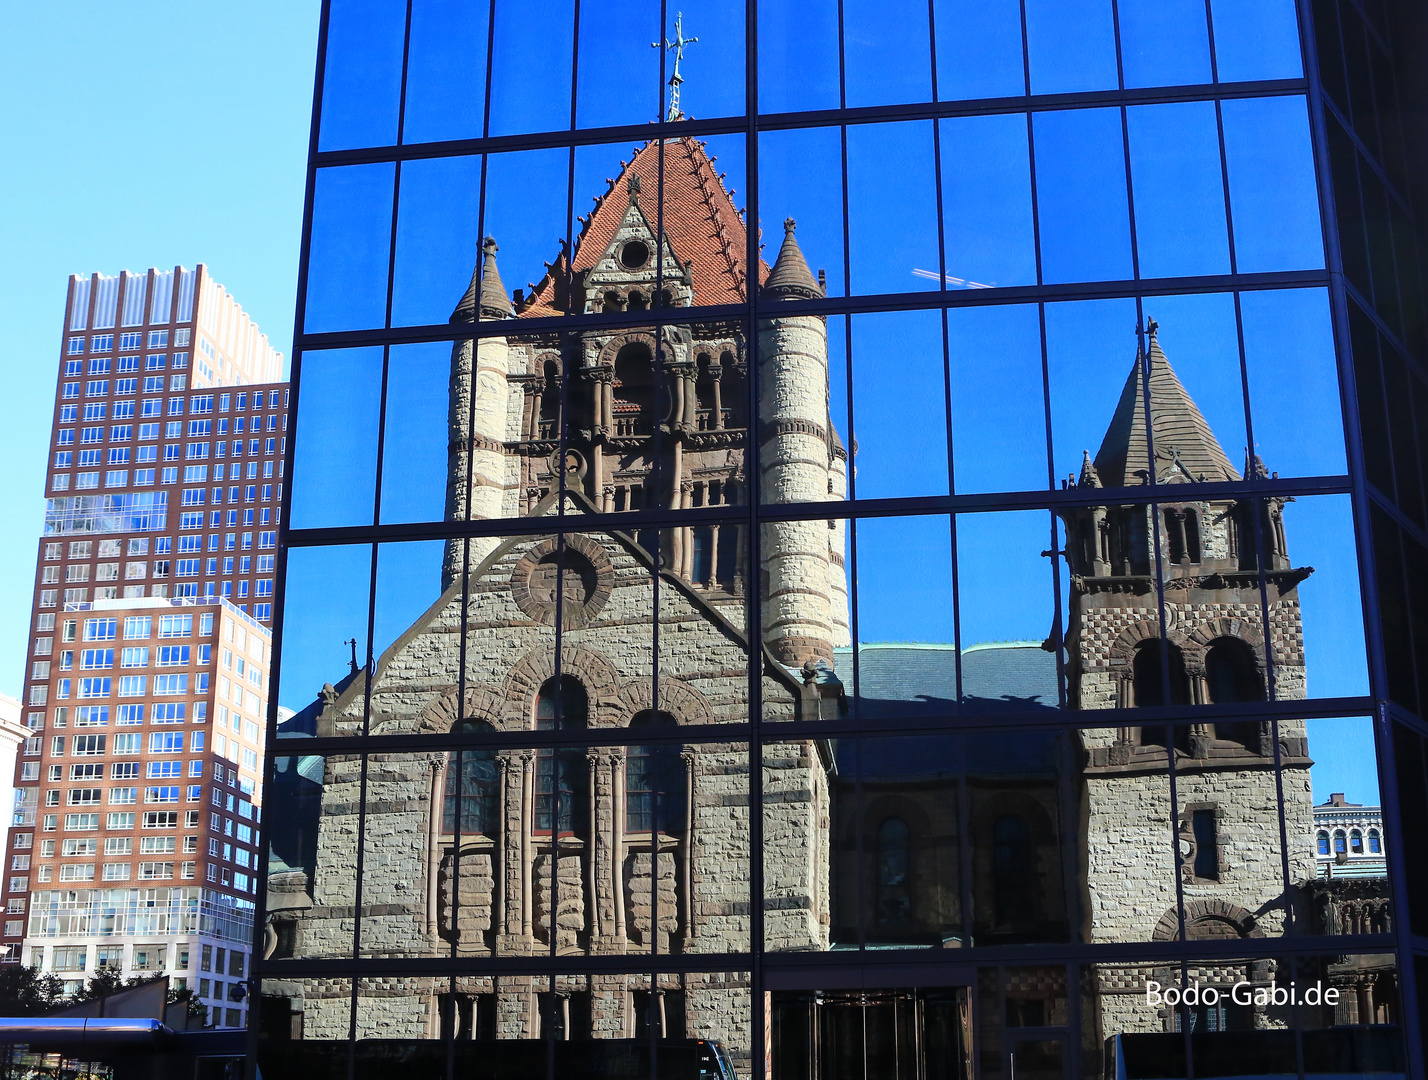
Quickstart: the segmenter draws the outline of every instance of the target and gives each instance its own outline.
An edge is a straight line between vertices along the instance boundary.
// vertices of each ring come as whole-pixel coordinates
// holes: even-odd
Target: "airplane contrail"
[[[950,275],[939,275],[936,271],[914,268],[912,271],[913,275],[929,279],[936,280],[941,276],[947,286],[977,289],[995,288],[994,284],[981,283]]]

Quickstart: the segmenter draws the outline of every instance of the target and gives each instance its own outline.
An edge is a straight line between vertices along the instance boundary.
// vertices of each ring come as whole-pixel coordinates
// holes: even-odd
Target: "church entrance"
[[[774,992],[771,996],[771,1057],[773,1080],[971,1080],[971,996],[965,987],[847,991],[841,990]]]

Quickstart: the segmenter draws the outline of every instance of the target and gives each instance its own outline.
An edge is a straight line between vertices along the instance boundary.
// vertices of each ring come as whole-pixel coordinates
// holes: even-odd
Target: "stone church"
[[[332,685],[286,729],[320,735],[437,735],[457,731],[630,731],[620,747],[378,754],[279,760],[278,786],[296,812],[272,825],[268,955],[323,958],[362,957],[603,957],[747,953],[750,761],[745,744],[677,741],[678,727],[747,720],[750,664],[757,665],[767,720],[837,716],[847,700],[836,669],[851,646],[841,522],[764,524],[756,578],[749,580],[743,529],[699,524],[657,532],[581,532],[575,519],[591,513],[845,499],[848,457],[830,416],[826,327],[819,317],[777,315],[782,300],[824,296],[788,221],[774,265],[746,265],[743,220],[696,139],[641,146],[586,218],[577,244],[527,293],[507,294],[490,238],[452,325],[495,324],[499,331],[452,347],[447,512],[450,521],[531,518],[529,536],[449,541],[440,596],[373,664]],[[765,950],[821,952],[863,938],[885,946],[1163,941],[1186,936],[1249,939],[1282,933],[1288,907],[1276,806],[1279,751],[1292,883],[1312,879],[1310,766],[1303,723],[1250,723],[1172,725],[1159,718],[1144,726],[993,735],[938,757],[866,753],[857,803],[843,745],[803,739],[764,749]],[[1171,367],[1151,323],[1099,452],[1072,482],[1079,491],[1157,484],[1184,496],[1170,503],[1098,505],[1064,512],[1071,597],[1065,645],[1072,708],[1159,707],[1303,697],[1305,682],[1297,587],[1311,571],[1290,564],[1279,502],[1203,498],[1196,485],[1240,477]],[[723,1038],[747,1068],[749,983],[743,974],[385,977],[359,987],[358,1037],[618,1038],[657,1034]],[[959,692],[951,649],[863,660],[862,690],[884,675],[888,697],[918,708],[984,702],[1057,702],[1055,656],[1036,647],[965,654]],[[748,342],[736,321],[701,319],[654,329],[543,330],[543,316],[738,304],[760,288],[759,341]],[[309,1040],[347,1037],[350,982],[267,980],[262,993],[286,999]],[[1094,1038],[1173,1025],[1143,1008],[1144,967],[1098,969]],[[1024,1015],[1064,1023],[1066,990],[1049,967],[1006,999]],[[1272,979],[1263,963],[1215,968],[1214,979]],[[744,611],[758,593],[763,639],[749,641]],[[995,1053],[1002,1026],[985,1008],[981,1047]],[[1264,1013],[1206,1023],[1273,1027],[1284,1020]],[[758,438],[761,476],[746,471],[748,439]],[[747,416],[747,386],[758,371],[758,418]],[[909,676],[914,658],[932,683]]]
[[[569,266],[559,259],[530,295],[507,295],[490,241],[451,323],[501,322],[503,333],[454,344],[449,401],[448,520],[530,517],[531,536],[449,541],[440,597],[374,664],[324,692],[313,734],[360,734],[376,735],[525,730],[629,731],[630,745],[616,748],[376,755],[366,761],[365,817],[359,839],[360,757],[326,759],[310,851],[272,879],[275,954],[309,958],[350,955],[358,882],[354,849],[362,844],[360,954],[376,957],[602,956],[719,953],[749,950],[749,750],[743,743],[639,743],[639,733],[746,720],[750,664],[757,664],[768,718],[817,717],[839,694],[827,662],[849,640],[842,530],[821,522],[768,525],[762,539],[763,640],[750,643],[745,627],[747,539],[740,528],[687,527],[646,534],[541,530],[588,513],[737,505],[762,490],[767,501],[843,500],[847,457],[829,419],[826,330],[820,317],[767,317],[756,349],[733,320],[566,334],[542,331],[542,316],[737,303],[758,287],[766,305],[824,293],[800,252],[791,219],[773,267],[745,265],[744,223],[700,142],[685,138],[641,146],[586,220]],[[379,1037],[535,1037],[554,1029],[571,1038],[716,1032],[738,1050],[748,1044],[748,978],[719,973],[663,978],[624,975],[558,978],[393,979],[361,992],[358,1029]],[[780,900],[765,922],[770,946],[820,950],[827,945],[827,752],[807,741],[765,761],[765,783],[785,792],[764,819],[769,888]],[[291,996],[307,1038],[342,1038],[349,1029],[345,985],[308,983],[264,988]],[[746,393],[756,350],[761,368],[760,425],[749,422]],[[747,475],[744,447],[752,429],[761,441],[762,476]]]

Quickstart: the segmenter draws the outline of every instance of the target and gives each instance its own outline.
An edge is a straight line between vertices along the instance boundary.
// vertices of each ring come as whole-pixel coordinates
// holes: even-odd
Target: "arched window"
[[[1360,855],[1364,853],[1363,837],[1361,832],[1356,829],[1351,831],[1349,839],[1350,852],[1356,855]]]
[[[1201,558],[1200,532],[1197,512],[1193,509],[1186,509],[1184,513],[1183,525],[1184,529],[1186,550],[1189,560],[1193,563],[1198,563]]]
[[[589,770],[584,749],[546,748],[537,751],[535,784],[534,827],[537,832],[583,835],[589,827]],[[536,730],[585,730],[588,717],[588,697],[579,680],[567,675],[546,681],[536,697]]]
[[[904,821],[894,816],[884,820],[878,828],[876,839],[876,921],[882,925],[908,923],[912,917],[911,869],[911,842],[910,829]]]
[[[1183,656],[1180,649],[1159,639],[1147,639],[1137,646],[1132,665],[1135,706],[1182,705],[1188,703],[1188,687]],[[1162,665],[1162,652],[1168,653],[1169,685],[1168,701],[1166,693],[1165,671]]]
[[[1334,848],[1335,854],[1347,854],[1347,841],[1345,833],[1341,830],[1334,833]]]
[[[543,367],[544,382],[540,399],[539,438],[559,438],[558,423],[560,412],[560,375],[558,366],[554,360],[547,360]]]
[[[711,359],[709,353],[702,353],[697,357],[696,366],[696,395],[697,407],[702,414],[714,408],[714,381],[709,374]],[[701,429],[709,430],[715,427],[714,419],[711,415],[706,423],[701,424]]]
[[[1369,852],[1373,854],[1381,854],[1381,839],[1378,830],[1370,830],[1368,834]]]
[[[633,745],[629,748],[626,766],[626,829],[630,832],[649,832],[652,828],[666,835],[682,835],[685,830],[687,803],[686,773],[681,744],[668,742],[650,745]],[[668,712],[645,710],[633,716],[630,726],[632,730],[657,728],[667,732],[678,724]]]
[[[1016,814],[1006,814],[998,817],[993,824],[992,866],[995,916],[998,926],[1003,927],[1025,924],[1033,919],[1036,908],[1033,885],[1035,879],[1030,830],[1024,817]]]
[[[638,290],[632,290],[628,296],[628,309],[632,311],[645,310],[649,307],[646,298],[643,293]]]
[[[613,402],[614,420],[617,436],[650,434],[654,403],[654,385],[650,347],[641,342],[630,342],[623,346],[616,355],[614,370]]]
[[[713,574],[713,530],[709,526],[693,528],[693,545],[691,579],[695,584],[710,584]]]
[[[1210,702],[1216,704],[1264,701],[1264,690],[1253,651],[1247,643],[1237,638],[1221,637],[1212,642],[1206,654],[1206,676]]]
[[[613,290],[608,290],[603,297],[603,310],[607,312],[620,311],[623,305],[623,300],[619,293]]]
[[[1317,850],[1319,855],[1327,857],[1330,853],[1330,841],[1329,834],[1324,831],[1320,831],[1317,837]]]
[[[464,750],[450,753],[444,783],[442,831],[443,835],[454,835],[458,830],[457,809],[460,805],[459,831],[463,834],[494,836],[499,829],[498,805],[499,795],[499,767],[493,752],[488,750]],[[493,730],[489,724],[477,721],[466,721],[461,730],[469,732]]]

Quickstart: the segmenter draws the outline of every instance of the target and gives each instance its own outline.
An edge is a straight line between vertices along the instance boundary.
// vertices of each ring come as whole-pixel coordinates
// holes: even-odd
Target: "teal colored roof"
[[[859,646],[857,662],[857,698],[859,715],[896,717],[951,712],[1037,711],[1060,708],[1055,654],[1042,649],[1039,642],[1017,641],[979,644],[966,649],[961,658],[962,690],[960,702],[957,687],[957,648],[946,643],[878,643]],[[854,666],[851,648],[834,649],[835,668],[851,699],[854,692]]]

